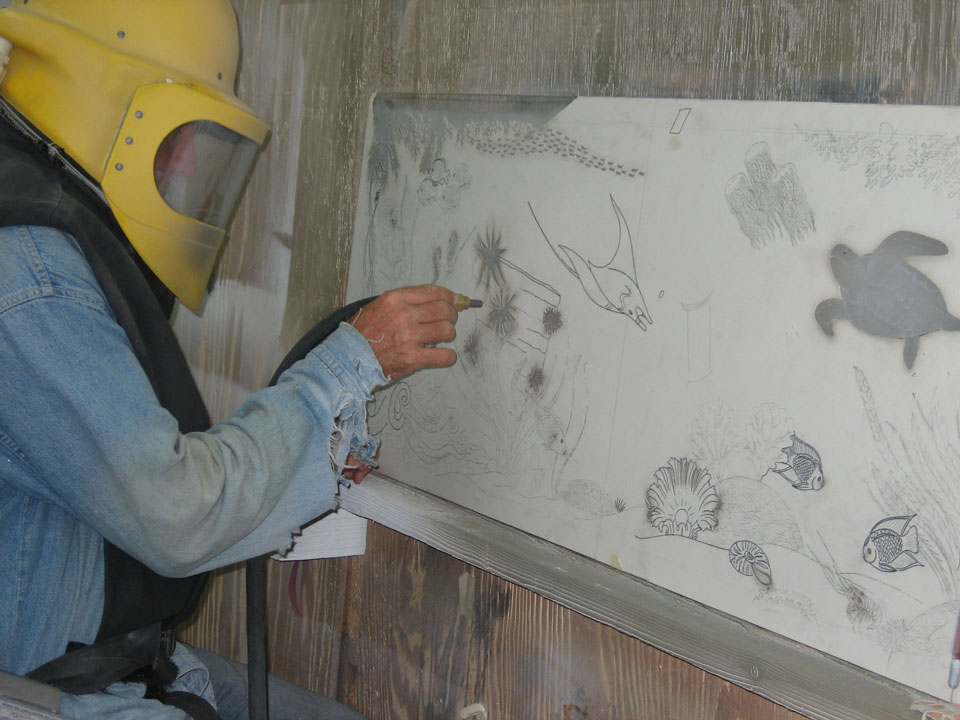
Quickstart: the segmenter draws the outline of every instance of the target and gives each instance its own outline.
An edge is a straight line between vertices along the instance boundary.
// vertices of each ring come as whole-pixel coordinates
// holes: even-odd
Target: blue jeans
[[[362,715],[349,707],[271,675],[268,684],[268,693],[270,720],[365,720]],[[191,651],[207,666],[217,701],[218,711],[224,720],[246,720],[248,716],[247,693],[247,669],[245,665],[227,660],[211,652],[191,646]]]

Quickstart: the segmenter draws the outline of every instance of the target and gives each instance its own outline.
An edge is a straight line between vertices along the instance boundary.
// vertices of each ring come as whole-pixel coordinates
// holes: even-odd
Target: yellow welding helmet
[[[158,277],[183,302],[194,309],[200,305],[229,221],[268,129],[233,93],[239,54],[238,22],[229,0],[0,0],[0,36],[12,45],[0,96],[98,182],[113,214],[135,249]]]

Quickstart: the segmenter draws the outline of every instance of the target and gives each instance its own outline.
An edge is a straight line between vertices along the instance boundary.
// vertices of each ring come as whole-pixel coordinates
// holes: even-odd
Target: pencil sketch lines
[[[566,245],[554,244],[548,236],[529,202],[528,206],[535,222],[551,250],[568,272],[579,281],[589,300],[602,309],[626,316],[644,332],[653,322],[638,284],[633,243],[629,228],[619,206],[611,195],[610,199],[618,224],[619,231],[616,249],[609,261],[603,264],[594,264]]]
[[[794,246],[815,230],[814,215],[807,202],[805,193],[794,165],[789,163],[778,165],[774,162],[769,146],[766,142],[757,142],[747,150],[745,160],[746,171],[735,174],[727,183],[725,194],[730,209],[736,217],[740,227],[754,248],[761,248],[785,235]]]
[[[644,173],[639,168],[627,166],[604,157],[560,131],[546,126],[538,126],[518,134],[506,133],[494,134],[495,126],[485,127],[481,133],[468,136],[468,140],[478,151],[501,158],[509,158],[517,156],[546,155],[573,160],[587,168],[629,178],[643,177]]]
[[[898,231],[886,237],[874,252],[860,256],[844,244],[837,244],[830,253],[830,268],[839,286],[841,298],[824,300],[816,308],[815,317],[823,332],[829,336],[833,335],[833,321],[845,318],[858,329],[871,335],[904,340],[903,359],[907,370],[912,368],[917,355],[920,336],[939,330],[960,331],[960,320],[949,313],[941,291],[929,278],[905,261],[908,257],[946,255],[948,247],[939,240],[908,231]]]
[[[882,122],[875,133],[852,132],[835,132],[829,128],[815,130],[796,127],[803,140],[810,144],[824,161],[834,163],[842,172],[859,167],[863,172],[864,186],[869,189],[884,188],[893,183],[912,181],[919,184],[923,190],[952,199],[960,198],[960,134],[937,134],[903,133],[890,123]],[[960,206],[956,212],[960,218]]]
[[[678,135],[682,132],[685,123],[691,112],[691,108],[687,107],[688,108],[682,108],[678,111],[676,116],[669,131],[669,134]]]
[[[710,303],[711,293],[696,302],[688,303],[681,301],[681,306],[685,313],[687,336],[688,382],[697,382],[705,379],[711,374],[711,354],[712,320]]]
[[[877,629],[883,620],[883,613],[880,605],[862,585],[850,579],[847,573],[841,572],[834,559],[821,534],[818,529],[817,534],[823,546],[828,558],[826,563],[818,560],[824,576],[829,584],[836,592],[847,600],[845,611],[848,619],[855,630]]]

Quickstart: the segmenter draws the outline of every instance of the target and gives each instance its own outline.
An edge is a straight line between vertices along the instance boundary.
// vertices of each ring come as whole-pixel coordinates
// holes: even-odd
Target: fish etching
[[[864,543],[862,553],[864,561],[884,572],[892,572],[901,571],[921,564],[915,556],[919,551],[919,539],[917,527],[911,524],[916,515],[886,518],[873,526]]]
[[[538,406],[535,413],[537,422],[536,429],[544,447],[560,456],[566,456],[568,451],[566,444],[566,432],[559,418],[552,411]]]
[[[547,244],[566,270],[578,280],[588,298],[596,305],[605,310],[624,315],[644,331],[653,323],[638,283],[632,237],[622,212],[612,195],[610,200],[618,222],[619,232],[617,247],[609,261],[601,265],[594,264],[566,245],[554,245],[546,234],[529,201],[528,206]],[[629,253],[629,259],[618,259],[621,253],[625,256]]]
[[[772,470],[786,480],[797,490],[807,491],[811,490],[816,491],[822,489],[824,482],[824,478],[821,458],[816,448],[802,440],[794,434],[791,437],[792,445],[782,449],[786,456],[786,462],[776,462]]]
[[[907,368],[911,369],[915,361],[921,336],[939,330],[960,331],[960,320],[948,311],[941,291],[929,278],[906,262],[908,257],[946,255],[948,247],[939,240],[909,231],[898,231],[885,238],[874,252],[860,256],[844,244],[835,245],[830,254],[831,270],[839,286],[841,297],[822,301],[815,310],[815,318],[823,332],[829,336],[833,336],[833,321],[846,318],[856,328],[871,335],[904,340],[903,359]]]

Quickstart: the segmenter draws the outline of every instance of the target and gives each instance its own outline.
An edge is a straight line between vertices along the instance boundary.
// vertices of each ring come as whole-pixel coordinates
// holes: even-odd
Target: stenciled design
[[[920,336],[939,330],[960,331],[960,320],[948,312],[941,290],[928,278],[905,261],[908,257],[946,255],[949,248],[940,241],[914,232],[898,231],[885,238],[874,252],[860,256],[844,244],[837,244],[830,253],[830,267],[839,286],[841,298],[824,300],[816,308],[815,317],[823,332],[829,336],[833,336],[833,321],[845,318],[858,329],[871,335],[904,340],[903,359],[907,369],[912,368],[917,355]]]

